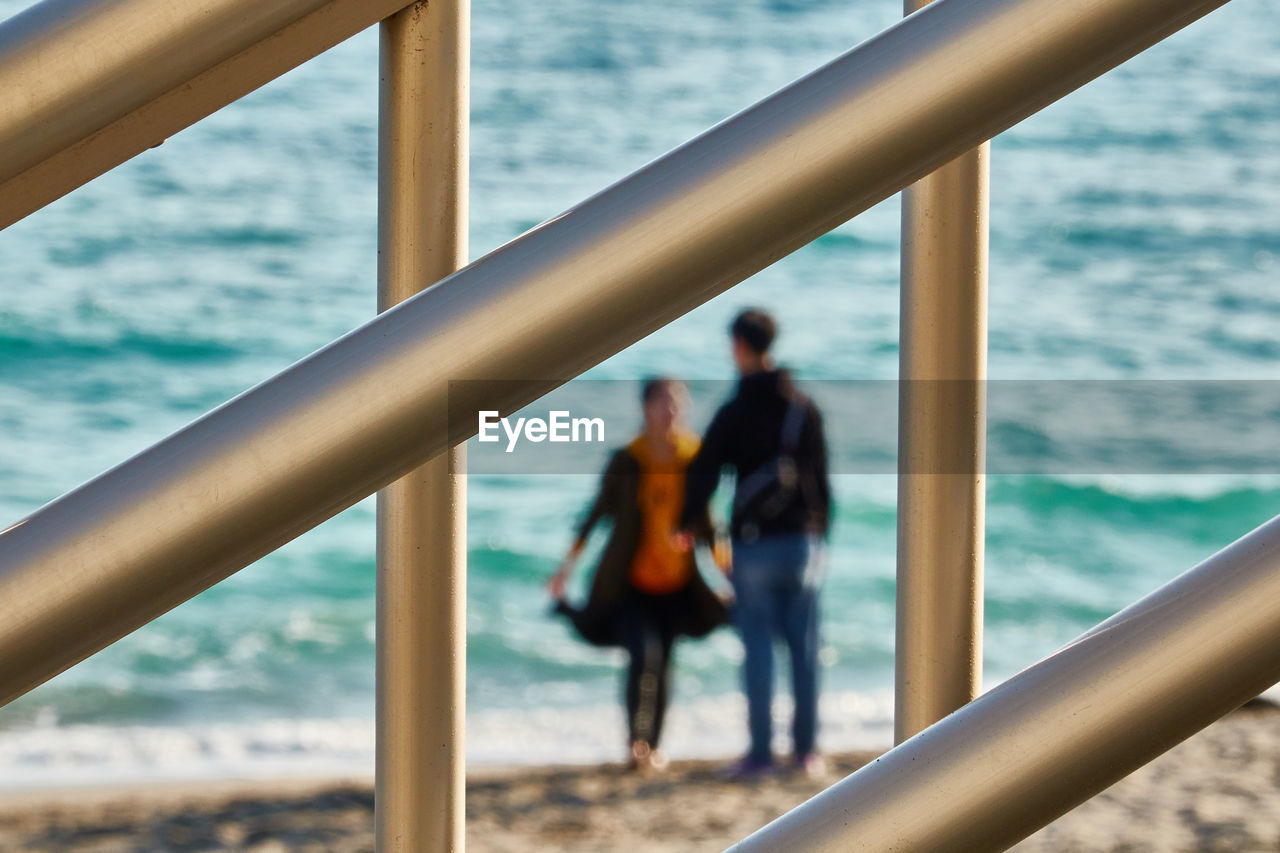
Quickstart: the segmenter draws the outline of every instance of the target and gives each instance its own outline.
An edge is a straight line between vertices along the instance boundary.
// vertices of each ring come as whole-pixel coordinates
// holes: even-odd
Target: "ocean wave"
[[[90,362],[99,367],[104,362],[117,362],[140,356],[156,361],[185,363],[230,361],[243,355],[242,350],[225,340],[192,335],[187,328],[166,336],[130,329],[100,334],[78,334],[67,331],[52,333],[46,330],[11,328],[0,332],[0,363],[9,368],[17,368],[20,361],[47,363]]]
[[[365,775],[373,770],[375,727],[370,717],[339,719],[276,719],[236,725],[149,726],[61,725],[48,719],[26,727],[0,731],[0,790],[89,783],[214,778],[269,778],[297,775]],[[570,764],[592,764],[623,759],[625,734],[621,708],[611,704],[558,707],[550,705],[470,712],[467,718],[467,762],[472,766]],[[736,693],[677,702],[671,710],[663,747],[675,758],[733,758],[745,747],[746,739],[744,699]],[[828,750],[877,749],[889,747],[892,737],[892,690],[828,692],[821,700],[822,744]],[[779,733],[776,748],[783,755],[790,749],[784,736],[791,706],[784,697],[775,703],[774,714]]]
[[[988,484],[988,503],[1020,508],[1028,513],[1041,516],[1067,512],[1087,515],[1103,525],[1142,528],[1158,520],[1162,526],[1178,523],[1185,534],[1195,537],[1235,530],[1235,535],[1222,541],[1223,545],[1280,512],[1280,485],[1274,476],[1251,478],[1245,477],[1152,475],[1143,477],[1077,477],[1065,478],[1020,476],[992,477]]]

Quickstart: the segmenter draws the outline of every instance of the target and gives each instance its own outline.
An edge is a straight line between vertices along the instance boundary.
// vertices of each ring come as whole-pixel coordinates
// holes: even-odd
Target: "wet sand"
[[[821,790],[822,785],[801,776],[783,776],[748,785],[721,780],[719,762],[676,762],[662,775],[643,776],[612,766],[477,771],[468,782],[467,849],[476,853],[507,851],[719,851]],[[310,781],[187,784],[12,794],[0,798],[0,850],[112,853],[119,851],[373,851],[372,792],[369,781]],[[1280,851],[1280,712],[1263,705],[1236,712],[1015,847],[1021,853],[1081,853],[1097,851]],[[831,782],[875,756],[871,754],[833,756]]]

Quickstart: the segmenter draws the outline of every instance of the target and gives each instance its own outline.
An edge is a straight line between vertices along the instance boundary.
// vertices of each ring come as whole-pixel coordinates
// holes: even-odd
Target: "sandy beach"
[[[478,770],[468,782],[468,850],[485,852],[542,850],[719,851],[819,791],[823,785],[800,776],[781,776],[750,785],[721,781],[719,762],[676,762],[662,775],[640,776],[617,766]],[[373,794],[368,780],[217,783],[11,794],[0,800],[0,850],[111,853],[118,851],[371,851]],[[1270,705],[1250,705],[1219,722],[1017,846],[1019,853],[1107,851],[1275,851],[1280,849],[1280,712]],[[831,782],[873,758],[872,753],[833,756]]]

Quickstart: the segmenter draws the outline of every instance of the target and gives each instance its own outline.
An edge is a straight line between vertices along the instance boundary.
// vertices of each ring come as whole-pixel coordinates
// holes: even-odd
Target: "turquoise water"
[[[16,520],[360,323],[374,312],[377,37],[368,31],[0,234],[0,525]],[[1274,379],[1280,363],[1280,1],[1238,0],[993,142],[990,375],[1004,379]],[[9,784],[129,775],[174,775],[371,766],[373,694],[373,505],[368,500],[0,711],[0,779]],[[886,2],[524,3],[478,0],[473,4],[472,256],[488,251],[894,22],[899,5]],[[1280,503],[1280,479],[1270,475],[1068,474],[991,477],[988,495],[986,669],[989,682],[1012,674],[1273,515]],[[587,475],[471,478],[469,517],[469,752],[477,763],[616,758],[622,737],[617,657],[578,644],[546,614],[541,589],[595,480]],[[893,379],[897,364],[898,202],[893,198],[591,371],[595,379],[627,379],[655,371],[710,379],[730,376],[722,328],[742,304],[765,304],[781,319],[781,358],[809,380]],[[893,476],[843,474],[835,478],[838,506],[826,600],[824,724],[829,745],[887,743],[892,679],[895,489]],[[728,755],[739,749],[743,712],[735,691],[738,644],[728,632],[681,649],[671,751]],[[0,0],[0,18],[20,10],[25,0]]]

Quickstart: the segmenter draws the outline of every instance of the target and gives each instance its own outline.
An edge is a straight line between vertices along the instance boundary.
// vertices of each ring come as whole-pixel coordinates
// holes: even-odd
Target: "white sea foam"
[[[0,791],[146,782],[303,777],[370,777],[374,766],[374,727],[372,719],[277,720],[251,724],[191,726],[146,726],[60,725],[44,722],[31,727],[0,732]],[[613,705],[586,705],[569,708],[542,706],[524,710],[482,710],[467,715],[467,755],[470,768],[619,762],[624,756],[623,710]],[[680,701],[671,710],[662,746],[675,758],[733,758],[743,750],[746,736],[744,702],[739,694]],[[821,745],[828,751],[887,749],[892,743],[893,691],[885,690],[828,692],[821,702]],[[775,703],[775,752],[786,755],[790,702],[782,698]],[[1265,695],[1280,702],[1279,685]]]
[[[0,791],[88,784],[238,778],[245,779],[296,776],[367,776],[373,772],[374,728],[372,719],[311,719],[197,726],[120,726],[43,724],[0,732]],[[524,710],[483,710],[468,714],[467,753],[470,766],[586,764],[621,760],[625,734],[621,708],[610,704],[563,708],[545,706]],[[671,709],[663,747],[675,757],[731,758],[745,747],[745,712],[740,695],[726,695],[679,702]],[[870,693],[848,691],[824,695],[821,708],[823,746],[830,750],[885,748],[890,744],[892,731],[892,697],[889,691]],[[779,753],[785,753],[789,702],[780,699],[775,708]]]

